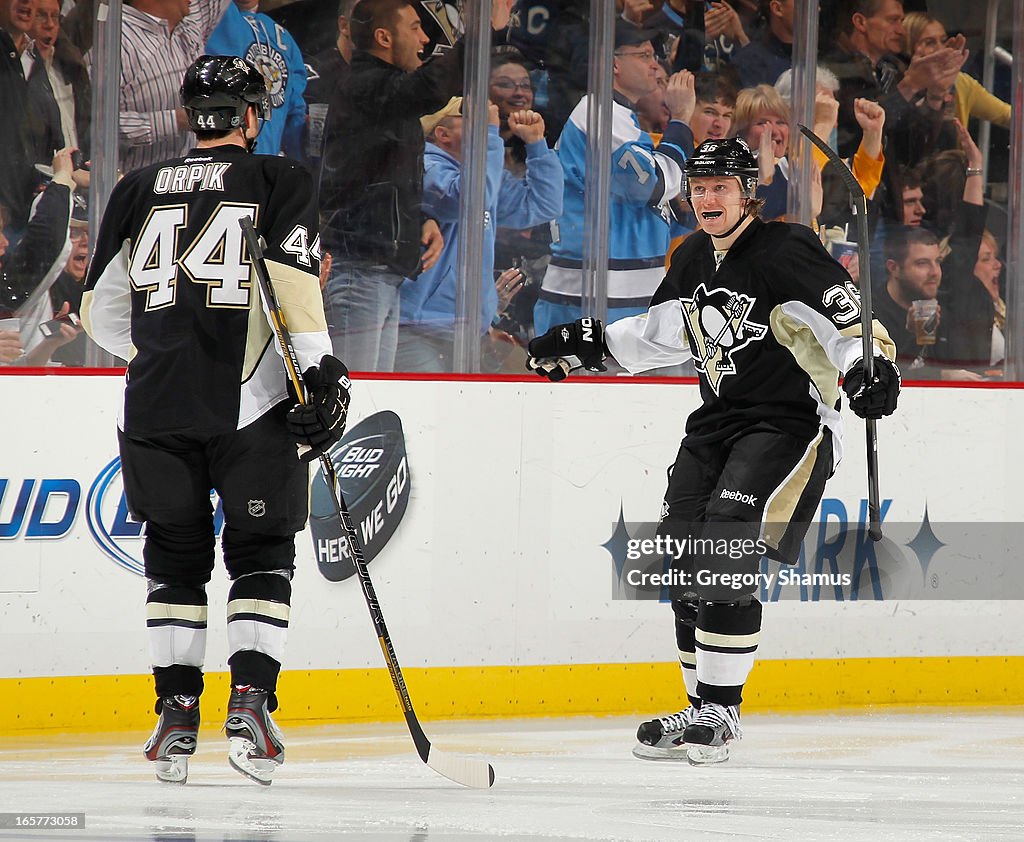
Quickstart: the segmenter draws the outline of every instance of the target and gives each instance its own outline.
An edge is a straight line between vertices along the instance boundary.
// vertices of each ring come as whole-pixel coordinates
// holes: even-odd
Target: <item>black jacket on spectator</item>
[[[62,32],[58,36],[54,46],[54,64],[59,70],[67,83],[71,85],[75,111],[75,119],[78,148],[83,160],[89,160],[91,156],[91,110],[92,106],[91,83],[82,53],[76,45]]]
[[[67,239],[71,213],[71,191],[67,185],[52,181],[40,197],[23,236],[16,246],[0,259],[0,285],[5,291],[5,297],[18,308],[22,307],[43,280],[54,276],[57,262],[62,258]]]
[[[862,131],[854,116],[853,103],[856,98],[865,98],[878,102],[886,112],[885,128],[886,171],[895,171],[895,165],[914,166],[926,155],[949,146],[949,135],[940,143],[940,136],[945,130],[942,112],[908,102],[897,88],[906,67],[897,56],[883,56],[876,68],[867,56],[859,52],[850,53],[838,48],[826,56],[823,62],[839,78],[840,86],[836,96],[840,104],[837,131],[838,153],[846,159],[854,154],[862,138]]]
[[[303,54],[307,56],[324,51],[334,46],[337,36],[336,22],[338,15],[338,0],[298,0],[280,5],[266,12],[273,20],[289,32],[295,40]]]
[[[464,50],[461,39],[450,52],[429,61],[412,74],[362,51],[354,53],[347,85],[336,87],[328,110],[320,188],[323,244],[337,260],[354,260],[387,266],[394,272],[413,279],[420,273],[424,136],[419,118],[443,108],[451,97],[461,93]]]
[[[350,67],[338,50],[336,45],[332,44],[329,48],[313,56],[308,56],[306,61],[307,83],[303,96],[306,102],[308,111],[304,143],[305,160],[318,184],[320,176],[326,118],[330,102],[337,87],[346,85]]]
[[[944,314],[948,309],[956,315],[949,333],[948,347],[944,350],[944,363],[951,367],[980,371],[991,369],[991,348],[995,311],[994,301],[980,280],[970,272],[948,296],[939,298],[949,303],[942,305]]]
[[[774,85],[780,75],[792,67],[792,43],[787,44],[779,40],[766,26],[765,29],[751,39],[747,45],[736,49],[731,59],[731,63],[738,73],[743,87],[753,87],[759,84]]]
[[[338,85],[346,82],[350,67],[333,43],[328,49],[306,58],[307,76],[307,85],[303,96],[308,103],[318,103],[329,104],[334,92]]]
[[[953,315],[943,306],[934,345],[918,345],[913,329],[907,328],[907,310],[893,300],[884,284],[880,289],[873,293],[872,308],[874,316],[886,329],[897,348],[897,361],[903,380],[917,380],[938,379],[941,373],[935,366],[935,358],[946,356],[948,324]]]
[[[33,172],[28,160],[23,129],[23,120],[27,107],[27,85],[20,57],[9,34],[0,28],[0,202],[10,210],[12,224],[18,228],[23,227],[28,217]]]
[[[64,270],[57,278],[50,290],[50,299],[54,313],[58,312],[65,301],[70,305],[70,312],[77,315],[80,311],[80,306],[84,288],[84,281],[77,281]],[[51,361],[67,366],[83,366],[85,362],[87,336],[83,331],[72,341],[55,349],[51,356]]]
[[[54,153],[64,147],[64,142],[60,111],[42,58],[36,55],[33,59],[31,72],[27,81],[27,107],[24,117],[24,134],[30,163],[51,163]]]
[[[990,368],[992,332],[995,313],[994,302],[988,291],[973,273],[987,219],[987,207],[963,202],[949,242],[950,252],[943,262],[943,278],[938,295],[943,314],[952,313],[946,328],[948,343],[942,351],[942,360],[950,366],[982,370]]]

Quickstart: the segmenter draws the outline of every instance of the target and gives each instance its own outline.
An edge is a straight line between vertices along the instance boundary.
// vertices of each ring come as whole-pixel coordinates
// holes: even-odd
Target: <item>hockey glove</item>
[[[301,454],[302,460],[307,462],[317,458],[328,450],[332,444],[340,440],[344,432],[350,398],[349,391],[351,385],[345,365],[331,354],[322,356],[319,366],[312,366],[303,373],[308,403],[295,405],[286,415],[286,424],[289,432],[301,445],[310,448]]]
[[[896,365],[885,356],[875,356],[874,361],[874,378],[870,384],[865,384],[863,361],[859,360],[844,376],[843,388],[848,397],[851,409],[861,418],[876,420],[892,414],[896,409],[901,380],[899,371]]]
[[[599,319],[581,318],[572,323],[555,326],[541,336],[530,341],[528,348],[530,356],[527,363],[528,369],[552,381],[561,381],[572,371],[583,367],[590,371],[602,372],[608,370],[602,363],[607,354],[604,342],[604,329]]]

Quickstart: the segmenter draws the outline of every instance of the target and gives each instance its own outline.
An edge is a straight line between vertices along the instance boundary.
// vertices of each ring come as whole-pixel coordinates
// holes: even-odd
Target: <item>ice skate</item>
[[[631,750],[635,757],[648,760],[687,760],[683,737],[685,729],[697,719],[699,710],[691,705],[679,712],[641,723],[637,732],[637,745]]]
[[[713,703],[704,702],[694,722],[684,729],[684,741],[687,745],[686,758],[693,765],[705,765],[721,763],[729,759],[729,742],[742,737],[739,721],[739,706],[725,706]]]
[[[153,733],[143,748],[147,759],[153,762],[158,780],[169,783],[186,784],[189,758],[195,752],[200,721],[198,697],[178,695],[159,699],[156,710],[160,715]]]
[[[284,761],[283,735],[272,719],[267,707],[269,693],[265,690],[248,686],[237,685],[232,688],[224,729],[229,739],[228,758],[231,766],[244,775],[262,785],[271,785],[273,772]]]

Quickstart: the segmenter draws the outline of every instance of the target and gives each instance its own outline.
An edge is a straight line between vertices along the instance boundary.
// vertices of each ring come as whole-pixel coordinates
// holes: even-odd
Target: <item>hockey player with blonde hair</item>
[[[667,485],[658,535],[677,540],[689,537],[744,541],[744,551],[733,556],[698,556],[690,552],[674,559],[681,585],[671,591],[676,641],[688,703],[681,711],[640,724],[634,755],[647,759],[686,759],[696,765],[728,760],[730,743],[739,737],[741,695],[757,651],[763,611],[753,584],[763,554],[781,563],[794,563],[810,521],[842,453],[839,376],[853,411],[863,418],[879,418],[894,412],[900,385],[894,347],[883,327],[874,322],[875,376],[864,383],[859,296],[848,274],[805,225],[760,220],[756,204],[757,164],[748,146],[738,138],[704,142],[685,165],[686,193],[700,228],[675,251],[668,272],[643,314],[615,322],[604,331],[599,321],[587,319],[556,327],[531,342],[529,368],[557,381],[576,368],[603,370],[607,354],[632,373],[694,359],[703,404],[691,414]]]

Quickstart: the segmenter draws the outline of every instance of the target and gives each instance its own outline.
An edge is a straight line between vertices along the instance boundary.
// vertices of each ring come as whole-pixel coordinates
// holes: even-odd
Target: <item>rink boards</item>
[[[699,402],[696,385],[639,381],[546,383],[364,379],[356,383],[349,430],[397,415],[405,445],[367,435],[348,447],[342,471],[361,497],[360,530],[378,546],[370,570],[414,701],[422,718],[623,713],[677,708],[680,688],[669,607],[654,601],[621,600],[612,559],[623,525],[656,520],[668,467],[675,457],[685,417]],[[0,513],[0,730],[146,728],[152,709],[144,620],[140,538],[121,501],[115,430],[122,381],[115,376],[5,377]],[[889,599],[839,588],[766,604],[758,663],[745,697],[748,709],[799,709],[883,703],[1016,704],[1024,694],[1024,621],[1015,589],[999,595],[1017,599]],[[897,417],[880,423],[880,473],[887,522],[922,525],[926,515],[940,542],[944,523],[978,521],[995,524],[1021,520],[1018,485],[1024,454],[1019,429],[1024,393],[1015,389],[907,388]],[[282,677],[282,720],[380,720],[400,717],[360,590],[353,578],[341,579],[338,544],[307,529],[299,538],[286,671]],[[863,424],[847,418],[846,457],[828,486],[821,513],[855,527],[864,510]],[[227,646],[223,620],[227,585],[219,568],[210,587],[207,718],[218,718]],[[957,560],[934,545],[906,575],[935,585],[956,572]]]

